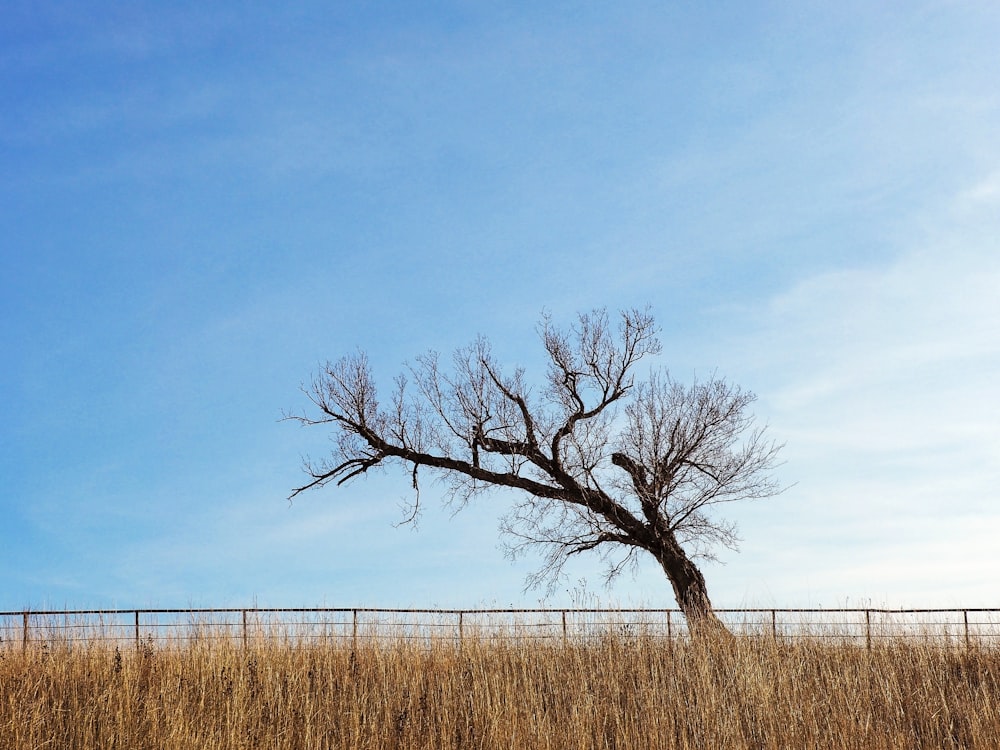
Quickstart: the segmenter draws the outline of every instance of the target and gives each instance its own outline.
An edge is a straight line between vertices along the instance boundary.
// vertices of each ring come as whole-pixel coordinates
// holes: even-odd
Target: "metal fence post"
[[[358,614],[357,609],[352,609],[352,651],[355,651],[357,646],[357,642]]]
[[[870,652],[871,646],[871,621],[870,619],[871,611],[867,609],[865,610],[866,628],[866,647]]]
[[[567,643],[568,638],[567,623],[567,613],[564,609],[561,614],[562,627],[563,643],[564,647]]]
[[[776,617],[776,610],[772,609],[771,611],[772,627],[772,638],[776,640],[777,636]]]
[[[969,631],[968,610],[963,610],[964,631],[966,651],[970,646],[970,635]]]
[[[140,615],[138,609],[134,613],[134,633],[136,645],[136,649],[139,650],[141,644],[140,637]]]
[[[242,613],[242,633],[243,647],[245,650],[248,646],[248,635],[247,614],[247,610],[243,608]]]

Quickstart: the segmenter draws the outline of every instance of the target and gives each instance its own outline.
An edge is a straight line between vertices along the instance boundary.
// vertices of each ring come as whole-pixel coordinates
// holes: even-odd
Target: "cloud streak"
[[[902,605],[952,605],[959,601],[986,604],[995,593],[995,577],[1000,564],[994,541],[1000,530],[1000,509],[995,502],[1000,473],[1000,334],[1000,253],[997,197],[992,177],[963,191],[941,212],[937,230],[919,236],[891,262],[821,274],[803,280],[774,298],[760,314],[749,340],[737,344],[756,368],[763,404],[776,436],[787,442],[785,476],[798,483],[770,510],[745,511],[744,530],[753,541],[750,568],[778,583],[775,595],[781,600],[836,600],[837,591]],[[801,560],[811,582],[808,590],[781,570],[780,559]],[[782,549],[770,574],[763,572],[772,549]]]

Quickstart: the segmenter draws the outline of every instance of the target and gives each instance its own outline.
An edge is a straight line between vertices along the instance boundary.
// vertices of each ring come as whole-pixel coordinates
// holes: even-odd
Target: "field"
[[[509,639],[417,644],[308,645],[278,638],[198,639],[170,648],[102,643],[50,644],[0,649],[0,748],[244,749],[289,748],[706,748],[859,748],[997,748],[1000,744],[1000,648],[935,644],[932,640],[886,639],[867,647],[801,638],[744,637],[717,641],[610,636],[589,641],[540,645]]]

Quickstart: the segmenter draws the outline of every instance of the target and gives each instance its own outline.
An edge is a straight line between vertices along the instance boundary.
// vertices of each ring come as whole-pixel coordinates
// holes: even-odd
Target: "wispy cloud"
[[[758,375],[765,380],[762,403],[777,438],[787,441],[785,476],[799,483],[771,508],[761,507],[742,512],[753,570],[767,579],[766,558],[778,563],[772,580],[780,580],[781,597],[821,597],[829,602],[836,594],[888,598],[891,602],[928,605],[963,598],[980,603],[992,595],[1000,559],[994,551],[1000,516],[995,500],[1000,474],[1000,294],[1000,224],[994,176],[961,191],[941,213],[933,231],[927,226],[892,262],[822,274],[803,280],[771,301],[742,351],[759,365]],[[798,590],[796,578],[779,569],[784,554],[797,562],[810,582],[809,592]]]

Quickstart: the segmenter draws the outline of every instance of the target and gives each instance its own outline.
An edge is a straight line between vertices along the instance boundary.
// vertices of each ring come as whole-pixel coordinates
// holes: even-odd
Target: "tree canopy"
[[[434,351],[419,357],[396,378],[383,401],[363,350],[326,364],[305,389],[314,411],[291,417],[305,425],[326,425],[335,433],[335,452],[318,462],[306,461],[309,481],[293,490],[292,496],[329,483],[343,484],[375,468],[397,465],[407,470],[414,492],[413,516],[420,507],[420,471],[431,472],[444,483],[449,500],[462,506],[478,495],[499,487],[516,491],[502,525],[513,555],[530,545],[544,548],[544,563],[530,582],[552,581],[572,555],[595,550],[604,554],[609,577],[616,575],[642,551],[653,555],[670,581],[678,603],[692,625],[717,623],[697,559],[711,556],[718,545],[736,548],[736,527],[717,514],[717,505],[774,496],[781,489],[773,475],[780,446],[769,440],[749,410],[756,396],[715,376],[686,385],[674,380],[666,370],[653,368],[645,379],[636,381],[637,363],[662,351],[651,311],[633,309],[620,312],[615,325],[605,309],[580,314],[573,325],[561,328],[545,315],[537,328],[548,359],[545,377],[531,385],[523,368],[506,369],[495,359],[488,339],[481,337],[454,352],[448,367]]]

